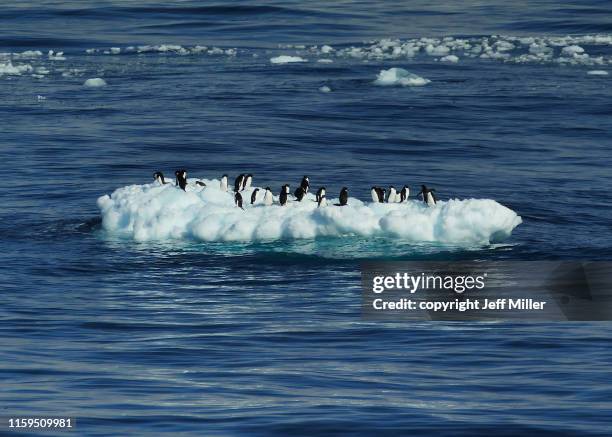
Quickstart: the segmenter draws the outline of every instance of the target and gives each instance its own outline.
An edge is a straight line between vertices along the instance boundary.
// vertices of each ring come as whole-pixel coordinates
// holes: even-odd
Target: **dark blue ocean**
[[[557,1],[256,2],[7,0],[0,7],[0,155],[4,177],[0,198],[0,417],[77,417],[76,435],[106,436],[129,435],[466,435],[609,435],[612,424],[612,329],[609,323],[364,322],[361,317],[360,261],[368,260],[612,260],[612,87],[612,3],[603,0]],[[343,185],[364,202],[372,185],[431,184],[441,199],[477,197],[494,199],[517,212],[524,220],[504,243],[465,248],[439,244],[415,245],[387,239],[329,238],[230,243],[177,239],[142,242],[111,235],[102,228],[97,198],[125,185],[149,183],[157,169],[170,179],[177,167],[209,179],[249,172],[264,186],[296,185],[304,174],[336,195]],[[430,80],[425,86],[375,86],[378,72],[396,67]],[[304,62],[274,64],[269,59],[281,56],[300,57]],[[103,78],[106,87],[84,87],[90,78]]]

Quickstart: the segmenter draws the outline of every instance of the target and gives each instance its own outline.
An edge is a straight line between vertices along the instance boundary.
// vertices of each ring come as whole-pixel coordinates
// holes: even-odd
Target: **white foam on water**
[[[273,64],[281,64],[294,63],[298,63],[307,62],[307,60],[302,58],[298,56],[294,56],[282,55],[281,56],[270,58],[270,62]]]
[[[91,78],[86,80],[83,84],[83,86],[92,88],[103,87],[107,85],[106,81],[104,79],[100,78]]]
[[[374,82],[376,85],[387,86],[423,86],[431,82],[430,80],[423,78],[404,69],[400,68],[391,68],[387,70],[381,70]]]
[[[343,207],[332,205],[338,201],[330,198],[328,207],[317,208],[313,193],[309,193],[302,202],[291,201],[285,206],[263,206],[261,192],[255,205],[250,205],[251,189],[243,191],[244,211],[234,205],[233,193],[219,190],[219,180],[203,180],[208,187],[197,186],[194,179],[189,179],[186,193],[172,184],[161,185],[157,182],[141,185],[132,185],[117,189],[110,195],[101,196],[96,202],[101,212],[103,229],[110,234],[140,241],[156,241],[172,239],[192,239],[202,241],[251,241],[351,236],[372,237],[387,237],[415,243],[427,242],[469,246],[499,242],[509,237],[522,220],[515,212],[491,199],[476,199],[440,201],[435,207],[429,207],[420,201],[413,200],[400,204],[365,203],[353,197],[349,198],[348,205]]]

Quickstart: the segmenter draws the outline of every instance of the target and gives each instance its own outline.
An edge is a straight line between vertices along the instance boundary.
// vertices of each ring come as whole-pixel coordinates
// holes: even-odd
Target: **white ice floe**
[[[294,63],[298,63],[307,62],[307,60],[302,58],[298,56],[294,56],[283,55],[275,57],[269,59],[272,64],[281,64]]]
[[[107,84],[105,80],[101,78],[91,78],[86,80],[83,84],[86,87],[94,88],[107,86]]]
[[[401,68],[391,68],[387,70],[381,70],[374,82],[376,85],[387,86],[422,86],[430,83],[430,80],[426,79]]]
[[[609,73],[607,71],[603,70],[592,70],[587,72],[588,75],[599,76],[607,76]]]
[[[405,203],[386,204],[366,203],[351,197],[345,207],[334,206],[336,199],[329,199],[329,206],[318,208],[313,196],[310,192],[302,202],[291,201],[286,205],[263,206],[261,189],[256,205],[250,205],[251,189],[243,191],[244,210],[235,206],[232,193],[221,191],[218,180],[204,180],[206,187],[196,185],[194,179],[189,179],[186,193],[172,184],[161,185],[157,182],[141,185],[132,185],[117,189],[110,195],[103,195],[96,201],[101,212],[103,229],[110,234],[140,241],[157,241],[169,239],[191,239],[203,241],[249,241],[348,236],[387,237],[412,242],[432,242],[467,246],[502,241],[510,236],[514,228],[521,223],[521,219],[515,212],[491,199],[475,199],[440,201],[435,207],[428,207],[422,201],[411,200]]]
[[[0,76],[5,75],[20,75],[24,73],[28,73],[32,71],[33,67],[29,64],[14,64],[9,60],[4,62],[0,62]]]
[[[455,55],[448,55],[441,58],[440,61],[444,62],[453,63],[458,63],[459,59],[459,57]]]
[[[331,92],[331,88],[328,86],[321,86],[319,89],[320,92],[327,93]]]

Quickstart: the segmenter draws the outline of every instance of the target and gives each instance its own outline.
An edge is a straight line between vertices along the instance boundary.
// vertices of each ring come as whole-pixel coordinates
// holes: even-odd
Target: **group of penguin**
[[[380,203],[402,203],[408,199],[410,192],[409,187],[405,185],[399,192],[392,186],[387,190],[377,186],[371,187],[371,194],[373,202]],[[235,205],[243,209],[243,198],[241,192],[252,187],[253,174],[241,174],[234,179],[234,199]],[[300,185],[293,193],[294,199],[301,202],[310,190],[310,182],[308,176],[303,176]],[[428,206],[434,206],[437,201],[435,194],[435,190],[422,185],[421,190],[418,194]],[[187,184],[187,170],[181,169],[175,171],[175,180],[176,186],[185,191]],[[290,194],[290,184],[284,184],[281,189],[278,199],[281,206],[287,205]],[[320,187],[316,193],[316,201],[319,207],[327,206],[326,191],[325,187]],[[339,201],[335,206],[346,206],[348,202],[348,187],[343,187],[340,192]],[[273,204],[274,198],[270,188],[266,187],[264,193],[263,204],[269,206]],[[224,192],[229,192],[228,175],[224,174],[220,181],[220,189]],[[162,172],[158,171],[152,176],[162,185],[167,183]],[[252,192],[250,202],[252,206],[257,200],[260,189],[256,187]],[[198,180],[194,183],[200,186],[207,186],[204,182]]]

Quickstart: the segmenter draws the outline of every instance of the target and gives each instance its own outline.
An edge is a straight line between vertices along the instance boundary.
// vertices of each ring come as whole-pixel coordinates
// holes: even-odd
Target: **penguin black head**
[[[265,191],[266,190],[267,191],[271,191],[271,188],[270,187],[266,187]]]
[[[228,175],[226,174],[224,174],[223,173],[222,178],[228,178]]]

